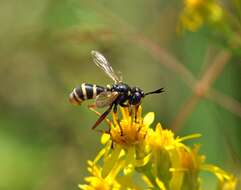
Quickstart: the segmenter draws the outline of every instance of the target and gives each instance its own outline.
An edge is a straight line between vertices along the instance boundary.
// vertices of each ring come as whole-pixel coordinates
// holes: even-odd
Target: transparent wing
[[[115,101],[119,94],[117,93],[119,92],[114,92],[107,91],[100,93],[96,98],[95,102],[96,106],[96,107],[101,108],[108,106]]]
[[[116,74],[112,67],[107,60],[102,54],[97,51],[92,50],[91,52],[93,59],[94,63],[104,71],[111,79],[115,81],[115,83],[118,83],[122,81],[120,77]]]

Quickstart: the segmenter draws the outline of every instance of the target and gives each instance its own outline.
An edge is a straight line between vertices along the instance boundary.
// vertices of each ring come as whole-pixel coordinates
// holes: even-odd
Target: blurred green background
[[[86,108],[87,102],[81,107],[69,105],[68,95],[75,86],[83,82],[105,85],[113,83],[100,69],[93,64],[90,53],[93,49],[101,52],[109,59],[116,71],[121,71],[125,82],[132,86],[136,85],[147,91],[163,87],[168,91],[163,94],[145,98],[143,102],[144,112],[154,111],[156,115],[156,122],[160,121],[164,127],[171,128],[176,117],[185,110],[185,103],[192,97],[193,91],[187,84],[188,79],[181,75],[178,68],[170,66],[178,60],[178,64],[183,66],[193,73],[193,77],[200,78],[202,74],[213,62],[217,54],[224,49],[222,44],[217,44],[206,35],[207,31],[205,27],[194,33],[177,34],[176,29],[182,7],[179,1],[152,0],[148,1],[135,0],[131,1],[111,1],[103,0],[99,1],[79,0],[25,0],[21,1],[13,0],[1,0],[0,5],[0,131],[0,190],[7,190],[49,190],[56,189],[60,190],[75,189],[87,174],[86,163],[87,159],[93,159],[100,147],[99,141],[100,134],[89,129],[98,117]],[[233,112],[216,102],[208,98],[201,98],[189,112],[180,125],[176,135],[186,135],[192,133],[202,133],[202,138],[191,141],[202,145],[201,152],[207,156],[207,162],[215,164],[239,176],[240,172],[241,140],[241,116],[238,103]],[[211,86],[229,97],[241,102],[241,63],[239,55],[232,55],[225,67]],[[207,175],[203,183],[210,187],[215,181],[213,177]],[[106,127],[103,123],[100,128]]]

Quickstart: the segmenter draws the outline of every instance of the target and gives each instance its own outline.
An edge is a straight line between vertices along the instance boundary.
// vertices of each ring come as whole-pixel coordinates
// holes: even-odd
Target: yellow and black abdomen
[[[97,95],[106,90],[106,88],[93,84],[88,84],[82,83],[82,84],[73,89],[73,90],[70,94],[69,99],[72,104],[79,105],[85,100],[92,99],[96,98]]]

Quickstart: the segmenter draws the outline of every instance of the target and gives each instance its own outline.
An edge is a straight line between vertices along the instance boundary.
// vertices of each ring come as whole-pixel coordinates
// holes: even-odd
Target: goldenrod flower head
[[[119,122],[116,115],[117,114],[113,114],[113,125],[111,126],[110,133],[111,138],[114,143],[123,145],[127,146],[132,145],[143,143],[147,134],[149,127],[152,123],[154,119],[154,113],[152,112],[148,113],[143,119],[142,114],[142,108],[143,107],[139,106],[135,117],[133,117],[128,108],[121,108],[122,116],[121,120]]]
[[[155,129],[155,131],[151,129],[148,134],[147,137],[147,143],[154,149],[158,149],[162,148],[169,149],[175,146],[177,142],[174,137],[174,133],[170,130],[166,129],[163,129],[160,123],[158,123]]]
[[[119,190],[120,188],[120,186],[115,179],[110,176],[102,177],[102,172],[100,168],[92,162],[90,161],[87,163],[89,164],[88,171],[93,175],[89,177],[84,178],[86,179],[84,180],[90,184],[86,185],[86,184],[84,185],[80,184],[79,187],[80,189],[85,190]]]
[[[122,118],[118,119],[117,114],[113,114],[112,122],[108,121],[109,127],[109,133],[103,133],[101,140],[103,147],[97,155],[93,162],[89,161],[89,171],[92,175],[84,179],[88,184],[79,185],[80,189],[85,190],[118,190],[122,189],[131,190],[157,189],[164,190],[189,190],[193,189],[197,190],[201,188],[199,172],[206,171],[210,172],[216,176],[219,182],[219,190],[235,190],[238,181],[235,177],[216,166],[210,165],[205,163],[205,156],[199,154],[199,150],[200,146],[197,145],[191,148],[183,143],[184,140],[196,138],[201,134],[195,134],[182,137],[175,137],[174,133],[170,130],[162,128],[159,122],[154,129],[151,128],[154,118],[154,113],[150,112],[142,118],[142,109],[140,105],[137,110],[131,110],[127,108],[121,108]],[[136,181],[137,176],[143,179],[146,185],[141,188]]]
[[[163,148],[167,150],[169,149],[181,147],[185,145],[180,142],[187,139],[189,139],[196,138],[202,136],[199,134],[195,134],[184,137],[183,138],[175,137],[174,133],[171,130],[167,129],[163,129],[160,123],[159,122],[156,126],[155,131],[151,129],[148,132],[146,139],[148,146],[149,144],[152,149],[161,149]]]

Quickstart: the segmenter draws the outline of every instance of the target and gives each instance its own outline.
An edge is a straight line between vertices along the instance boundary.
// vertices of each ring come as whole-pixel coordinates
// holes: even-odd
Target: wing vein
[[[94,51],[95,50],[91,51],[91,52],[93,59],[94,63],[106,73],[115,83],[120,83],[122,78],[117,75],[112,67],[105,57],[100,53],[98,51]]]

